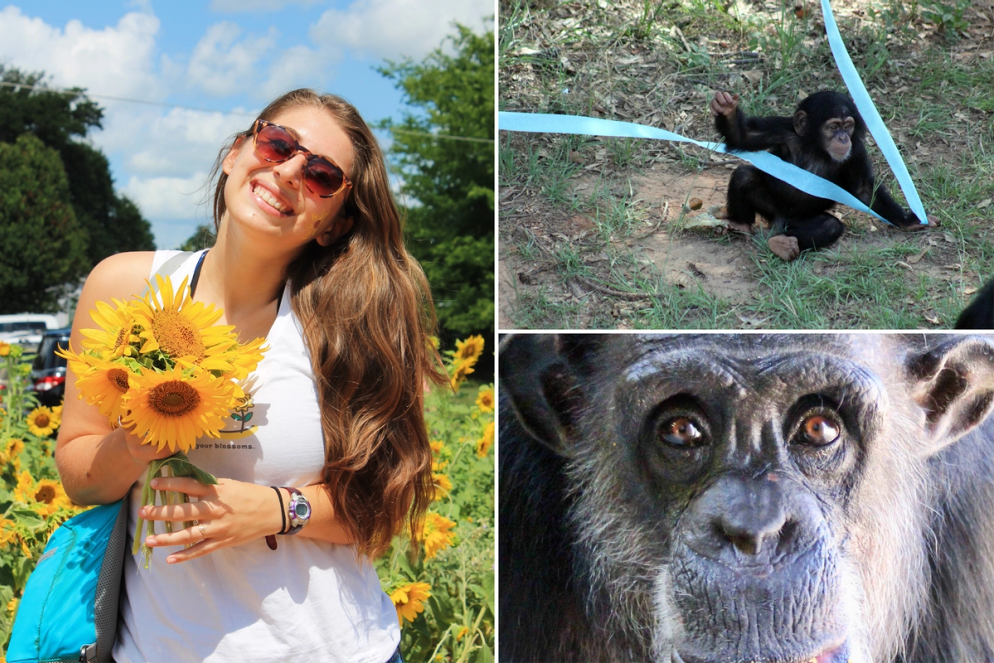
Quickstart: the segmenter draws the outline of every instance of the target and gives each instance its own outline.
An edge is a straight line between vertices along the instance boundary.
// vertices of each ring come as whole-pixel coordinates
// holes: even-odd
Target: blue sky
[[[249,126],[256,112],[281,93],[303,85],[338,94],[354,104],[369,123],[410,111],[392,82],[373,69],[388,60],[420,59],[442,43],[456,21],[480,32],[493,26],[484,19],[495,14],[495,0],[212,0],[24,1],[0,6],[0,64],[30,72],[45,71],[50,86],[83,88],[104,110],[103,130],[93,131],[90,140],[107,154],[117,189],[135,201],[152,224],[158,248],[175,248],[208,218],[207,208],[199,204],[206,175],[224,139]],[[165,105],[138,104],[104,97],[146,100]],[[385,148],[390,134],[377,133]]]

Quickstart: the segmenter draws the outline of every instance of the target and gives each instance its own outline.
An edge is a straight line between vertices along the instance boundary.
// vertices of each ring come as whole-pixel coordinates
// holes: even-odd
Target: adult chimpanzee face
[[[585,588],[585,611],[595,637],[568,636],[591,651],[603,645],[596,633],[612,633],[620,653],[601,653],[601,658],[679,663],[866,663],[893,659],[928,598],[928,552],[922,541],[929,517],[928,459],[985,419],[994,399],[990,342],[964,338],[845,335],[571,335],[530,337],[502,346],[500,383],[514,411],[502,409],[502,444],[514,431],[503,423],[509,417],[562,459],[574,585]]]
[[[878,379],[848,357],[828,355],[820,348],[801,348],[772,353],[749,344],[739,352],[716,352],[714,347],[667,349],[664,342],[626,369],[611,409],[613,431],[604,431],[628,449],[632,478],[626,499],[645,519],[660,514],[673,525],[657,544],[659,556],[671,559],[659,575],[673,608],[682,616],[683,637],[679,652],[684,661],[797,661],[842,662],[848,660],[848,622],[845,607],[844,549],[848,532],[844,519],[857,481],[863,448],[881,433],[880,401],[884,393]]]

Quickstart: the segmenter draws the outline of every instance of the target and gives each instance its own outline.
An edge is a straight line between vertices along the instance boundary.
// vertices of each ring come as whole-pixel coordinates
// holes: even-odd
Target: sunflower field
[[[397,537],[388,553],[375,562],[383,588],[393,600],[402,629],[401,649],[406,662],[488,663],[493,661],[495,600],[494,579],[494,385],[478,385],[467,379],[485,348],[482,336],[474,336],[456,343],[456,349],[444,352],[451,389],[434,388],[426,397],[426,415],[434,457],[435,500],[417,536],[422,545],[417,560],[410,557],[410,534]],[[33,395],[25,390],[30,369],[19,347],[0,342],[0,369],[6,368],[7,387],[0,390],[0,625],[1,652],[5,651],[17,606],[27,580],[52,531],[65,520],[85,510],[72,504],[60,484],[54,461],[55,438],[61,421],[61,408],[38,407]]]

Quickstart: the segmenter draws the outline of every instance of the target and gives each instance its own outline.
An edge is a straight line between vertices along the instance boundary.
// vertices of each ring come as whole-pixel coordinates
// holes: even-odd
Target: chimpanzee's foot
[[[753,234],[755,228],[755,224],[747,224],[729,220],[725,220],[729,230],[749,235]]]
[[[782,259],[789,262],[798,257],[800,251],[797,239],[795,237],[784,235],[777,235],[772,237],[768,241],[768,246],[773,253]]]

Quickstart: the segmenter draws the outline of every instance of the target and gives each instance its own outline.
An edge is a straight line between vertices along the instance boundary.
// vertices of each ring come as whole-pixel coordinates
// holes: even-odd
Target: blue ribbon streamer
[[[850,193],[832,182],[787,162],[768,152],[729,151],[724,144],[698,141],[665,130],[634,123],[568,115],[525,113],[501,111],[498,115],[498,129],[507,131],[587,135],[611,137],[643,138],[695,144],[706,149],[734,155],[748,161],[764,172],[809,194],[844,204],[856,210],[870,214],[886,223],[890,223]],[[903,161],[892,139],[863,85],[842,42],[827,0],[822,0],[823,9],[830,45],[845,82],[853,93],[853,100],[891,168],[912,209],[924,225],[927,221],[923,207]]]
[[[890,134],[859,76],[843,42],[828,0],[821,0],[823,14],[828,40],[836,63],[853,100],[856,105],[877,145],[890,167],[911,209],[918,217],[922,224],[927,224],[927,215],[905,164]]]
[[[668,131],[639,124],[579,116],[509,112],[498,112],[498,129],[503,130],[525,132],[571,134],[616,137],[645,138],[690,143],[712,150],[737,156],[751,163],[761,170],[810,194],[845,204],[857,210],[871,214],[884,222],[889,223],[854,196],[834,183],[785,161],[768,152],[755,152],[729,151],[724,144],[698,141]]]

